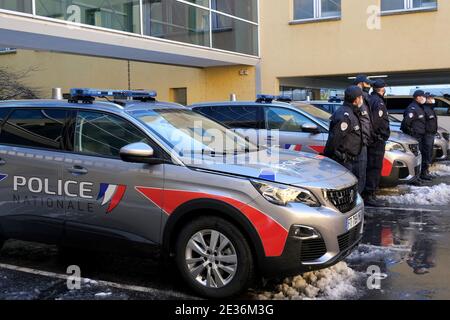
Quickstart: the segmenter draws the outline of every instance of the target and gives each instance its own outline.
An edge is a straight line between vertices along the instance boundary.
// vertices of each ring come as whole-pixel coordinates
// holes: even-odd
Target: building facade
[[[282,88],[288,92],[294,89],[309,89],[317,99],[321,88],[336,89],[343,88],[351,82],[351,77],[359,73],[377,76],[387,76],[386,81],[393,86],[402,85],[450,84],[450,41],[446,40],[450,29],[450,1],[442,0],[296,0],[268,1],[262,0],[260,5],[261,25],[261,58],[262,92],[276,92]]]

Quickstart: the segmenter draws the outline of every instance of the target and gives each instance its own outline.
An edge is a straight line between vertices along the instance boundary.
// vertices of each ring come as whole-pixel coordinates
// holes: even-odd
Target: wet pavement
[[[346,259],[347,266],[340,266],[334,271],[339,277],[331,275],[330,279],[352,279],[350,283],[345,284],[346,295],[340,295],[333,291],[343,290],[343,286],[327,284],[327,295],[321,294],[321,289],[315,289],[313,298],[352,299],[450,299],[450,198],[446,198],[450,188],[450,173],[438,172],[436,179],[416,191],[404,186],[383,190],[385,205],[380,208],[366,208],[365,236],[360,247]],[[54,246],[17,241],[8,241],[0,253],[0,299],[102,299],[190,299],[195,298],[182,281],[174,267],[161,263],[158,250],[146,257],[112,255],[77,251],[61,252]],[[69,290],[67,286],[67,268],[70,264],[80,266],[82,278],[80,290]],[[307,281],[315,276],[310,274],[294,281]],[[251,291],[239,298],[258,297]],[[275,286],[268,285],[260,291],[277,290]],[[407,194],[413,192],[416,196],[403,198],[402,194]],[[450,172],[450,161],[440,165],[447,166]],[[379,284],[379,288],[368,289],[372,286]],[[354,286],[353,290],[349,290],[349,286]],[[367,271],[374,270],[374,274]]]

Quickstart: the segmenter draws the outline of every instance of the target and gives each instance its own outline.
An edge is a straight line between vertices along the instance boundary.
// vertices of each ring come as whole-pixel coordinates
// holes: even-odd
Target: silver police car
[[[249,286],[256,277],[286,276],[333,265],[348,255],[361,239],[364,219],[363,201],[357,193],[355,177],[337,163],[317,155],[292,152],[275,148],[258,148],[221,125],[180,105],[158,102],[153,92],[85,89],[72,89],[69,101],[48,100],[0,101],[0,245],[8,239],[20,239],[90,249],[127,251],[158,246],[175,261],[186,283],[200,295],[213,298],[233,296]],[[112,97],[111,102],[95,101],[96,97]],[[216,143],[219,138],[224,139],[222,144]]]
[[[317,154],[323,152],[328,138],[329,122],[331,114],[312,105],[307,102],[291,102],[287,103],[275,100],[277,97],[266,95],[260,95],[256,101],[250,102],[241,101],[233,102],[216,102],[195,104],[190,107],[195,111],[235,129],[238,133],[247,137],[251,141],[259,145],[272,145],[277,143],[283,148],[294,151],[303,151]],[[417,140],[405,134],[393,132],[386,146],[386,151],[383,163],[381,182],[382,186],[391,186],[414,181],[420,173],[421,163],[421,157]]]

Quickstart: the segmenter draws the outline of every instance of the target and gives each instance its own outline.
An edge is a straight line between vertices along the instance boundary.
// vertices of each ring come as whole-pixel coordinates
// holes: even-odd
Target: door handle
[[[68,169],[68,171],[74,175],[84,175],[88,173],[88,170],[86,168],[79,166],[75,166],[73,167]]]
[[[5,165],[6,163],[6,161],[5,160],[0,158],[0,165]]]

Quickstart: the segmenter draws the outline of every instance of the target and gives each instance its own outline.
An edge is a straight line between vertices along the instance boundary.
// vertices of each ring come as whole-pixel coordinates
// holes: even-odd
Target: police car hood
[[[414,138],[408,135],[401,132],[399,127],[398,130],[396,130],[391,128],[391,134],[389,140],[403,144],[418,144],[418,141]]]
[[[252,178],[277,182],[278,183],[308,187],[320,188],[339,189],[351,186],[357,183],[355,176],[342,166],[331,159],[322,156],[309,153],[295,152],[282,149],[269,149],[256,152],[244,153],[237,155],[214,157],[201,155],[181,159],[188,167]]]

